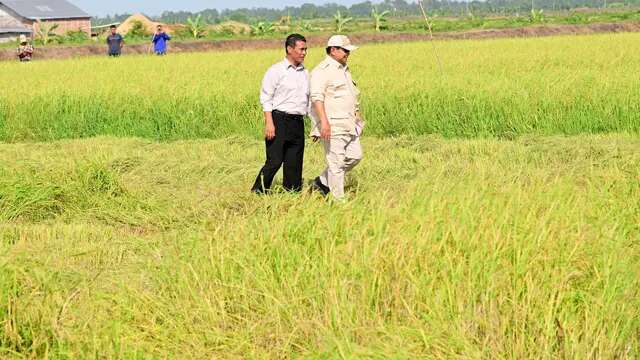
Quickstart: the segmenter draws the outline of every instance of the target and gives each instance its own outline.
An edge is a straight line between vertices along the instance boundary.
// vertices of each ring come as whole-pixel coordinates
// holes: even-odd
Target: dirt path
[[[434,34],[434,38],[440,40],[479,39],[568,35],[627,32],[640,32],[640,23],[625,22],[583,25],[548,25],[506,29],[488,29]],[[277,48],[282,46],[282,40],[276,39],[267,40],[261,39],[254,40],[227,40],[188,42],[175,42],[170,45],[170,53],[214,51],[222,51]],[[106,45],[86,45],[82,46],[58,46],[36,49],[35,59],[59,59],[83,56],[106,56]],[[354,43],[370,43],[416,41],[430,40],[428,34],[402,33],[393,34],[359,33],[348,35]],[[125,49],[125,54],[140,54],[147,53],[149,49],[148,44],[129,45]],[[1,49],[0,54],[0,60],[15,60],[15,49]],[[312,36],[308,38],[311,46],[319,46],[327,41],[327,36]]]

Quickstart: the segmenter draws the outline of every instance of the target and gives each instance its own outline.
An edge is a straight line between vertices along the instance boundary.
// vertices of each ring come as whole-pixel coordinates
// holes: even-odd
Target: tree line
[[[282,9],[277,9],[261,7],[255,8],[227,9],[220,11],[213,9],[207,9],[199,12],[179,11],[166,11],[152,19],[165,23],[186,23],[188,18],[195,18],[199,16],[208,24],[215,24],[229,20],[247,23],[253,23],[261,21],[277,21],[286,16],[291,18],[307,20],[325,18],[331,18],[338,12],[353,17],[370,17],[373,8],[380,12],[388,11],[390,17],[399,17],[419,15],[420,11],[418,2],[402,0],[385,0],[381,2],[366,1],[348,6],[331,3],[320,5],[307,3],[300,6],[289,6]],[[533,9],[556,10],[568,10],[582,7],[595,8],[629,6],[640,5],[640,0],[502,0],[472,1],[468,2],[455,0],[429,0],[424,2],[430,13],[442,16],[456,16],[472,14],[511,14],[527,12]],[[102,25],[124,21],[130,14],[120,14],[93,18],[94,25]]]

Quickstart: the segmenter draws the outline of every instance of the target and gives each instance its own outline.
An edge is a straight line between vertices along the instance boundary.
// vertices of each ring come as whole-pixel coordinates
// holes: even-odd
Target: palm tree
[[[351,17],[343,17],[343,16],[339,10],[338,10],[334,17],[336,24],[336,32],[340,33],[341,32],[342,32],[344,26],[349,22],[353,20],[353,18]]]
[[[373,7],[372,8],[371,15],[374,20],[374,23],[376,32],[380,32],[382,23],[386,22],[386,16],[390,13],[387,9],[381,13],[380,14],[375,6]]]

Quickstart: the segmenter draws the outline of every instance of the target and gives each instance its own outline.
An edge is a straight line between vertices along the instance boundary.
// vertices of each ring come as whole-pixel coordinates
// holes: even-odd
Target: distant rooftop
[[[75,18],[88,18],[91,16],[74,5],[64,0],[0,0],[0,4],[2,4],[21,16],[32,20],[39,19],[52,19]]]

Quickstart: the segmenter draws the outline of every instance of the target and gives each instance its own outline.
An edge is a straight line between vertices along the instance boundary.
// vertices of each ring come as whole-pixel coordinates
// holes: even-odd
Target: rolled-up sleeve
[[[275,92],[277,87],[278,77],[275,68],[271,67],[266,73],[263,79],[261,87],[260,96],[260,102],[262,106],[264,112],[269,112],[273,111],[273,101]]]
[[[311,76],[310,85],[310,98],[312,103],[318,101],[325,102],[325,93],[327,85],[327,77],[324,71],[320,71],[317,69],[312,72]]]

